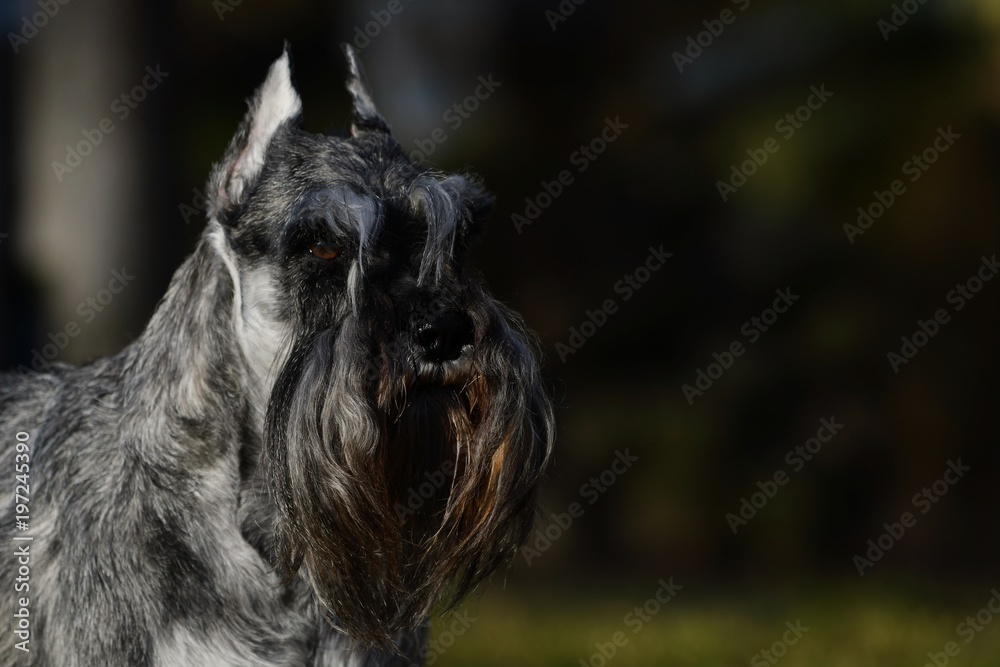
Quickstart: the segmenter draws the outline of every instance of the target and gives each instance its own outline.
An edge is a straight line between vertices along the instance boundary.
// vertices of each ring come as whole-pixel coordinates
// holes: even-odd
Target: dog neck
[[[251,388],[261,384],[247,357],[233,341],[240,338],[235,315],[239,286],[235,284],[225,259],[215,248],[211,226],[199,241],[195,250],[176,272],[143,333],[121,354],[123,383],[122,428],[127,431],[134,427],[137,443],[148,433],[149,420],[156,419],[165,424],[174,424],[191,433],[192,438],[180,438],[166,450],[156,447],[157,455],[190,456],[189,447],[232,447],[239,438],[230,438],[231,431],[242,432],[250,424],[259,436],[263,405],[256,406]],[[199,454],[211,457],[219,453],[208,451]],[[220,423],[223,414],[230,423]]]

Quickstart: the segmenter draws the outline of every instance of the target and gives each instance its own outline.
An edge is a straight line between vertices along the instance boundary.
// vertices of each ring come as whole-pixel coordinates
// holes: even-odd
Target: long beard
[[[393,650],[393,636],[421,627],[439,602],[452,605],[513,557],[524,542],[534,519],[537,485],[549,457],[553,433],[551,409],[540,383],[535,358],[524,334],[503,317],[493,317],[483,339],[501,341],[476,350],[467,372],[427,383],[395,356],[381,349],[375,355],[356,319],[348,318],[338,331],[325,331],[298,341],[277,379],[267,413],[263,462],[279,512],[275,538],[276,565],[287,580],[302,572],[326,609],[331,622],[360,646]]]

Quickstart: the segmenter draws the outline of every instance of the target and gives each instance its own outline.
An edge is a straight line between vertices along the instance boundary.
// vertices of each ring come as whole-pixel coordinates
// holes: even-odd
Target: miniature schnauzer
[[[422,665],[431,615],[456,604],[516,554],[533,524],[538,486],[553,448],[553,415],[539,372],[537,345],[520,318],[489,295],[466,264],[467,248],[481,230],[492,199],[475,178],[439,173],[410,160],[375,107],[355,53],[346,46],[353,108],[351,131],[343,136],[319,136],[300,130],[301,102],[291,83],[288,50],[274,63],[209,183],[208,224],[192,255],[181,266],[143,333],[119,354],[79,367],[57,364],[41,373],[0,375],[0,450],[13,469],[30,474],[30,504],[10,497],[0,508],[0,540],[16,552],[0,558],[1,581],[18,586],[0,597],[0,615],[15,622],[0,638],[4,664],[47,666],[205,666]]]

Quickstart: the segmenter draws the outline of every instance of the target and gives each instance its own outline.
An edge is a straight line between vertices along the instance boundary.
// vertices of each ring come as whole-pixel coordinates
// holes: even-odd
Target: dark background
[[[495,294],[521,312],[543,342],[561,433],[540,527],[578,501],[585,511],[530,566],[524,559],[486,595],[509,599],[510,618],[530,617],[541,591],[555,607],[595,611],[565,631],[583,659],[618,627],[621,614],[671,576],[686,586],[671,614],[693,613],[699,602],[780,619],[748,647],[769,645],[805,590],[851,590],[847,614],[884,599],[925,609],[942,639],[919,647],[920,636],[893,638],[882,658],[912,649],[916,661],[948,638],[955,623],[986,600],[997,579],[997,303],[1000,281],[991,281],[958,312],[946,296],[998,251],[1000,8],[991,0],[929,1],[886,39],[878,23],[893,13],[891,2],[690,2],[659,3],[588,0],[552,28],[549,18],[559,2],[440,2],[400,0],[401,10],[360,49],[379,106],[408,150],[443,126],[448,137],[428,159],[443,170],[471,170],[482,176],[499,201],[476,259]],[[125,267],[137,278],[58,353],[76,363],[118,350],[137,335],[204,223],[195,197],[237,126],[249,97],[288,39],[308,130],[322,132],[348,125],[341,42],[353,40],[389,2],[214,3],[210,0],[140,3],[77,0],[61,7],[26,43],[10,44],[39,4],[7,1],[0,10],[0,234],[0,368],[26,365],[70,321],[81,321],[75,306],[106,286],[112,269]],[[917,523],[860,578],[854,560],[906,510],[917,514]],[[105,116],[117,127],[60,183],[51,167]],[[780,469],[790,473],[789,481],[734,535],[725,518]],[[747,350],[691,405],[681,390],[736,340]],[[781,147],[725,202],[716,185],[771,137]],[[951,315],[914,358],[894,371],[887,357],[942,307]],[[852,244],[844,228],[897,178],[907,190]],[[628,301],[614,286],[661,245],[673,256]],[[800,299],[752,344],[740,329],[787,288]],[[949,127],[961,137],[914,183],[902,166]],[[972,469],[924,514],[911,501],[958,459]],[[170,74],[123,120],[108,109],[158,64]],[[441,119],[488,75],[502,84],[456,130]],[[798,473],[784,455],[815,435],[824,417],[844,426]],[[513,219],[565,168],[575,177],[532,223],[517,229]],[[628,126],[581,174],[570,156],[599,135],[610,117]],[[774,123],[806,102],[814,85],[834,94],[788,139]],[[736,18],[679,72],[674,56],[728,8]],[[618,309],[565,361],[557,351],[608,298]],[[639,460],[594,500],[581,487],[626,451]],[[683,644],[686,660],[726,643],[724,626],[710,624],[705,644]],[[621,650],[620,664],[641,664],[642,652]],[[981,641],[975,655],[989,662],[994,650]],[[660,618],[660,636],[682,621]],[[538,650],[526,644],[514,662]]]

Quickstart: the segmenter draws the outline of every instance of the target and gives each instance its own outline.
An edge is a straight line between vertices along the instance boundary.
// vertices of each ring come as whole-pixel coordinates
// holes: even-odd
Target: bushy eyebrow
[[[466,221],[475,216],[477,210],[488,196],[479,184],[461,175],[443,176],[433,172],[426,172],[414,180],[407,191],[405,209],[423,224],[426,231],[418,275],[418,283],[424,284],[430,279],[437,281],[442,278],[445,266],[453,259],[456,241]],[[333,229],[358,238],[358,257],[352,270],[356,280],[360,280],[364,272],[365,259],[375,242],[391,206],[374,194],[360,191],[347,183],[310,191],[301,199],[296,211],[296,218],[308,217],[324,219]]]
[[[433,272],[435,282],[441,279],[444,267],[453,257],[456,239],[462,228],[462,223],[472,217],[483,191],[479,185],[461,175],[452,175],[441,178],[429,173],[418,178],[410,188],[409,201],[414,212],[426,221],[427,233],[417,283],[424,283]]]
[[[377,198],[369,194],[359,192],[351,186],[345,184],[311,191],[304,196],[300,201],[295,214],[296,218],[308,217],[324,219],[333,229],[358,238],[358,261],[361,262],[367,250],[377,237],[382,218],[382,204]]]

